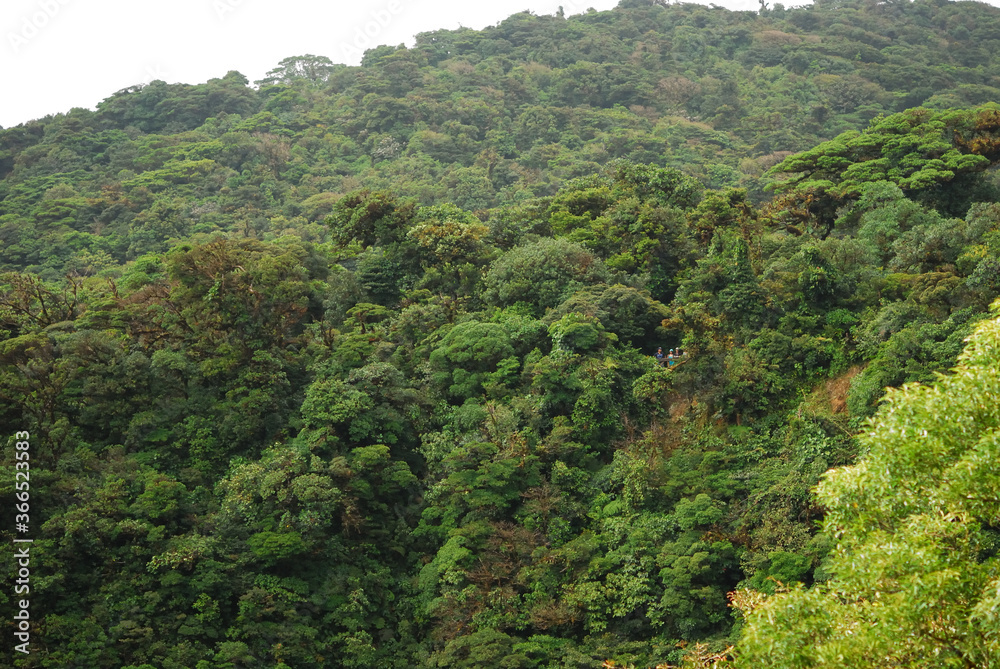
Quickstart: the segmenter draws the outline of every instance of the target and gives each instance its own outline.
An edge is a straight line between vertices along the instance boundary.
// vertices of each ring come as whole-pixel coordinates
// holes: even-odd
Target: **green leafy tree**
[[[328,57],[307,55],[286,58],[280,61],[277,66],[268,72],[262,80],[254,82],[257,86],[291,85],[298,81],[304,81],[312,85],[319,85],[327,81],[334,70],[338,67]]]
[[[994,352],[1000,341],[1000,318],[980,324],[955,370],[929,386],[912,386],[893,392],[862,438],[867,454],[856,465],[828,472],[817,492],[827,511],[824,529],[838,541],[826,567],[833,579],[820,586],[783,593],[747,609],[748,621],[738,647],[738,666],[836,666],[997,667],[996,568],[997,480],[992,462],[996,456],[1000,382]]]
[[[414,212],[414,205],[400,202],[398,198],[385,191],[373,191],[365,189],[347,194],[335,203],[327,222],[331,228],[335,241],[344,246],[355,240],[365,247],[377,245],[384,246],[403,239]]]
[[[442,340],[440,346],[431,353],[429,360],[434,373],[434,381],[441,386],[449,396],[459,400],[475,397],[483,392],[483,385],[498,368],[508,362],[517,363],[509,332],[501,324],[466,321],[449,330]]]
[[[557,306],[560,302],[582,286],[604,282],[610,276],[601,261],[583,247],[561,239],[543,239],[531,244],[513,249],[493,263],[484,280],[484,301],[501,306],[508,306],[520,302],[530,305],[536,315],[541,315],[545,309]]]
[[[810,207],[829,224],[836,206],[855,200],[865,183],[890,180],[916,199],[924,198],[947,211],[969,203],[968,197],[975,182],[972,176],[986,169],[995,159],[996,109],[990,105],[976,109],[935,112],[925,109],[916,109],[876,120],[863,132],[849,131],[804,153],[790,157],[774,168],[772,172],[797,175],[780,184],[779,188],[794,191],[810,201]]]

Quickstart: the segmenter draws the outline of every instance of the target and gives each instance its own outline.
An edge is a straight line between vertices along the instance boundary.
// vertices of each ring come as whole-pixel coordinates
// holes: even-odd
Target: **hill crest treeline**
[[[552,194],[567,180],[594,173],[613,158],[676,167],[713,188],[745,186],[759,200],[762,174],[790,151],[802,151],[849,130],[860,130],[873,118],[921,105],[936,109],[969,106],[1000,99],[998,9],[974,2],[824,3],[801,9],[734,12],[695,5],[625,2],[617,10],[564,17],[518,14],[483,32],[467,29],[421,34],[414,48],[379,47],[367,53],[361,67],[336,66],[322,56],[289,57],[254,90],[238,72],[197,85],[154,83],[125,90],[102,102],[95,113],[78,109],[0,133],[0,193],[7,212],[28,215],[56,180],[84,197],[103,200],[59,217],[81,235],[78,244],[93,252],[106,251],[119,264],[149,250],[164,250],[167,239],[250,224],[261,234],[320,220],[330,193],[345,193],[362,186],[387,189],[425,204],[453,203],[470,211]],[[115,200],[105,190],[163,195],[184,185],[176,223],[154,231],[134,217],[142,202],[114,217]],[[49,264],[60,271],[71,249],[44,248],[0,261],[9,268]],[[2,225],[5,247],[17,247],[40,235]],[[98,210],[110,225],[127,223],[129,232],[90,234]],[[220,212],[193,205],[192,198],[219,204]],[[211,199],[197,187],[214,189]]]

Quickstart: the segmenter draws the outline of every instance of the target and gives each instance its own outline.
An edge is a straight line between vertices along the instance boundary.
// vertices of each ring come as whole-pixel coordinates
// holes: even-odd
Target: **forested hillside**
[[[197,85],[154,83],[120,92],[99,104],[0,131],[0,432],[11,439],[0,458],[0,496],[16,505],[15,473],[30,463],[30,532],[0,526],[2,540],[31,536],[31,655],[3,647],[4,662],[26,668],[448,667],[563,668],[739,665],[744,666],[994,666],[997,647],[995,460],[996,301],[1000,291],[1000,10],[976,2],[828,2],[750,12],[625,0],[616,10],[565,17],[516,14],[493,28],[422,33],[413,48],[378,47],[353,68],[313,55],[290,57],[253,86],[238,72]],[[917,381],[942,384],[940,412],[930,391],[907,390],[876,414],[886,388]],[[941,381],[978,327],[981,332],[958,374]],[[658,347],[684,352],[665,366],[652,357]],[[0,609],[13,611],[19,596],[3,588]],[[13,584],[18,566],[10,559],[0,571]],[[14,445],[17,431],[30,432],[30,449]]]

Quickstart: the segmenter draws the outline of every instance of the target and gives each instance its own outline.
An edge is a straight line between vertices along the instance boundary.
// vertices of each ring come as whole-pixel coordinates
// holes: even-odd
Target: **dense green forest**
[[[237,71],[195,86],[154,82],[118,92],[92,110],[76,109],[0,131],[0,489],[7,510],[22,502],[15,474],[30,465],[30,533],[0,523],[1,542],[31,536],[31,654],[14,651],[17,561],[2,561],[3,666],[62,669],[413,668],[583,669],[593,667],[1000,667],[1000,379],[1000,10],[977,2],[821,0],[808,7],[763,6],[759,13],[643,0],[623,0],[617,9],[574,16],[517,14],[491,28],[421,33],[412,48],[379,46],[352,68],[315,55],[291,56],[253,85]],[[658,347],[685,352],[669,367],[652,357]]]

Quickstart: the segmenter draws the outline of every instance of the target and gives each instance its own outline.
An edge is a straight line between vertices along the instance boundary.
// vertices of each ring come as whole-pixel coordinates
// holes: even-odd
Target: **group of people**
[[[662,347],[658,347],[655,357],[661,365],[665,363],[669,367],[671,367],[678,363],[684,356],[679,347],[676,349],[670,348],[668,354],[664,355]]]

